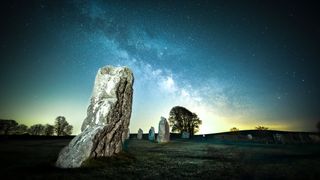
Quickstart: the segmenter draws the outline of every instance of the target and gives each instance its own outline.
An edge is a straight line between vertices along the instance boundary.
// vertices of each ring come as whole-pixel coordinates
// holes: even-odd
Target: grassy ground
[[[54,163],[61,148],[68,143],[71,139],[54,139],[22,140],[17,139],[13,140],[0,140],[0,179],[112,179],[319,179],[320,175],[320,149],[319,145],[288,145],[230,144],[176,140],[166,144],[158,144],[142,140],[131,139],[125,145],[125,151],[115,157],[90,160],[86,162],[84,168],[72,169],[60,169],[54,167]]]

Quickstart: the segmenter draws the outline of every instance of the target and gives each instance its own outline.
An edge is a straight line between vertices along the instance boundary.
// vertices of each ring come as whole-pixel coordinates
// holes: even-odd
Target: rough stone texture
[[[169,124],[168,123],[166,119],[167,118],[161,117],[161,119],[159,123],[159,127],[157,139],[158,143],[162,143],[169,142],[170,140]]]
[[[183,131],[181,135],[181,138],[184,139],[189,139],[190,137],[190,133],[188,132]]]
[[[129,128],[123,132],[122,135],[122,142],[123,142],[128,139],[129,139],[130,134],[129,133]]]
[[[96,76],[90,104],[87,111],[87,116],[82,125],[82,132],[77,136],[60,152],[56,165],[57,167],[66,168],[73,168],[80,167],[83,163],[83,162],[89,158],[104,156],[110,156],[121,151],[122,149],[122,145],[128,134],[128,130],[131,114],[132,105],[133,83],[134,80],[133,75],[130,69],[125,67],[117,67],[105,66],[107,67],[100,68]]]
[[[143,137],[143,130],[139,128],[137,136],[138,137],[136,138],[141,140]]]
[[[151,127],[149,131],[148,137],[149,141],[154,141],[155,139],[155,131],[154,127]]]

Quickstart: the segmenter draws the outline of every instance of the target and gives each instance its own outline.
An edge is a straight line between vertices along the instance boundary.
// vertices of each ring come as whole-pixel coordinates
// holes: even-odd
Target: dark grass
[[[237,143],[227,144],[203,141],[185,140],[181,140],[177,139],[166,144],[159,144],[150,142],[146,140],[141,140],[131,139],[125,143],[125,151],[113,157],[93,159],[85,162],[84,167],[75,169],[61,169],[54,167],[54,163],[61,148],[69,142],[71,138],[45,139],[47,138],[34,139],[30,138],[26,139],[12,138],[14,139],[1,139],[0,148],[0,179],[99,179],[305,179],[320,179],[320,146],[315,144],[289,145]]]

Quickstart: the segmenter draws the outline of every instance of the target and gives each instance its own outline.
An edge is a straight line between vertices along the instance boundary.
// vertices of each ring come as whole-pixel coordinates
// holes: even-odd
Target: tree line
[[[14,120],[6,120],[0,119],[0,134],[3,135],[32,135],[47,136],[51,136],[55,135],[60,136],[67,136],[71,135],[73,130],[73,126],[69,124],[64,116],[59,116],[54,120],[54,125],[48,124],[42,125],[44,124],[35,124],[29,127],[27,125],[23,124],[19,124]]]
[[[255,127],[256,130],[260,130],[264,131],[269,130],[269,127],[261,126],[262,125]],[[319,133],[320,133],[320,120],[318,123],[317,121],[316,127]],[[234,127],[230,129],[231,132],[235,132],[239,131],[239,129],[235,127]]]
[[[171,130],[171,132],[176,132],[182,134],[183,132],[187,132],[188,133],[192,136],[199,131],[199,127],[202,123],[202,122],[197,115],[186,108],[181,106],[175,106],[170,110],[169,117],[168,119],[170,124]],[[269,130],[270,128],[265,126],[260,125],[253,128],[256,130],[260,130],[258,131],[263,132]],[[230,131],[235,133],[239,131],[241,131],[236,127],[231,127]],[[316,125],[316,127],[319,133],[320,133],[320,121],[318,121]]]
[[[264,131],[269,130],[269,128],[264,126],[260,126],[262,125],[255,127],[256,130],[260,130]],[[232,132],[236,132],[240,131],[238,128],[234,127],[229,130]]]

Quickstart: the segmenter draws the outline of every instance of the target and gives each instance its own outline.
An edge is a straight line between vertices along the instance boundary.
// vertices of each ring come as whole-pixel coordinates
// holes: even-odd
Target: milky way
[[[241,129],[250,129],[262,124],[272,129],[289,130],[313,131],[319,118],[319,65],[319,37],[320,25],[316,18],[317,6],[312,4],[282,3],[272,4],[267,1],[256,3],[213,1],[151,1],[123,1],[119,2],[107,1],[34,1],[20,2],[10,1],[1,6],[1,19],[3,23],[1,43],[1,71],[0,118],[11,119],[30,125],[37,123],[53,123],[55,116],[64,115],[75,127],[75,133],[78,133],[88,105],[95,74],[99,67],[107,65],[126,66],[131,67],[135,75],[133,110],[131,125],[131,132],[136,132],[140,127],[146,131],[152,126],[156,126],[161,116],[167,117],[172,106],[181,105],[197,113],[204,122],[199,133],[206,133],[226,131],[235,126]]]

